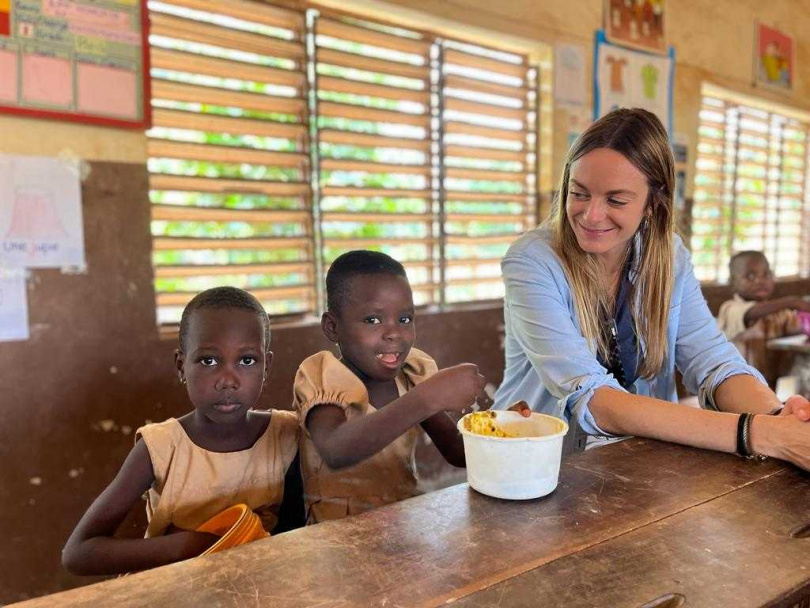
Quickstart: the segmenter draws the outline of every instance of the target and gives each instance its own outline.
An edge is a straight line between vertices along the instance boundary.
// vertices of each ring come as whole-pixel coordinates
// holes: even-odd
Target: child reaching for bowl
[[[301,459],[308,524],[343,518],[418,494],[413,455],[417,433],[426,432],[449,464],[465,467],[463,441],[456,428],[456,421],[446,412],[460,412],[472,405],[486,384],[476,365],[466,363],[439,371],[432,358],[412,346],[415,340],[415,313],[411,289],[403,265],[385,254],[369,251],[352,251],[337,258],[331,265],[326,278],[328,309],[322,316],[323,333],[340,348],[340,358],[325,350],[308,358],[299,367],[294,384],[294,403],[302,426]]]
[[[773,375],[768,373],[773,366],[769,366],[764,343],[769,339],[801,333],[797,311],[810,312],[810,302],[794,296],[771,299],[774,291],[773,276],[767,259],[763,253],[758,251],[743,251],[732,256],[729,265],[731,284],[734,293],[732,298],[721,305],[717,319],[718,325],[729,341],[733,342],[748,363],[763,372],[766,376]],[[775,377],[767,377],[770,384],[775,383]]]
[[[175,352],[175,363],[180,382],[185,385],[195,410],[179,418],[141,427],[136,434],[136,443],[115,478],[89,508],[66,543],[62,558],[64,566],[75,574],[116,574],[156,567],[200,555],[219,539],[217,535],[195,531],[205,522],[228,507],[242,503],[257,513],[268,533],[274,528],[284,493],[285,473],[296,455],[299,432],[296,414],[283,411],[252,411],[262,391],[271,360],[269,318],[260,303],[247,292],[231,287],[220,287],[201,292],[185,307],[180,324],[179,347]],[[114,539],[114,532],[145,492],[147,496],[148,527],[144,539]]]

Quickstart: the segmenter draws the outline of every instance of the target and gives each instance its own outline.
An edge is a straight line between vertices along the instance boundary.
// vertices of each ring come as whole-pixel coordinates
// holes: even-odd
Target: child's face
[[[770,298],[774,290],[774,282],[768,262],[763,256],[748,256],[739,262],[732,276],[732,289],[744,299],[750,301],[762,301]]]
[[[196,311],[190,319],[187,343],[187,352],[175,351],[176,365],[182,377],[186,380],[189,397],[197,410],[212,422],[227,423],[244,419],[248,410],[255,405],[262,391],[265,375],[273,353],[264,351],[262,323],[257,314],[250,310],[226,309],[203,309]]]
[[[352,278],[347,295],[342,303],[340,314],[327,313],[324,329],[330,339],[339,343],[342,357],[368,378],[379,380],[391,380],[397,376],[415,340],[414,307],[412,293],[407,279],[393,275],[365,275]]]

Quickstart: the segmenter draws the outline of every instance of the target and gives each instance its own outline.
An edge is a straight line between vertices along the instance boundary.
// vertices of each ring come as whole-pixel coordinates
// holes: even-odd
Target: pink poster
[[[77,63],[78,75],[78,111],[87,113],[133,119],[138,118],[138,109],[136,103],[138,98],[136,89],[137,88],[136,73],[122,69],[85,63]]]
[[[757,50],[755,58],[755,79],[756,83],[790,90],[792,86],[794,70],[794,43],[793,38],[782,32],[758,22],[756,26],[757,44]]]
[[[0,101],[7,103],[17,103],[18,98],[17,77],[17,54],[14,52],[0,50]]]
[[[73,101],[72,71],[70,62],[64,59],[33,54],[24,54],[23,59],[22,71],[23,75],[23,96],[25,101],[57,106],[69,107]]]

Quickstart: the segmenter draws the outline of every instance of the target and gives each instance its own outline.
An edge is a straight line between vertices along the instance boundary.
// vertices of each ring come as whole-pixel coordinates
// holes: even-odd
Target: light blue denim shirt
[[[551,229],[540,227],[525,234],[510,247],[502,262],[502,267],[506,290],[504,309],[506,339],[504,379],[495,396],[495,408],[503,409],[519,400],[525,400],[534,411],[552,415],[568,420],[573,415],[583,430],[590,435],[611,436],[597,426],[589,410],[589,403],[596,389],[603,386],[625,391],[600,363],[582,335],[572,293],[561,261],[551,247]],[[639,378],[630,389],[633,393],[676,402],[675,367],[681,371],[685,388],[699,395],[701,406],[714,410],[713,396],[715,389],[728,377],[739,374],[749,374],[766,383],[760,373],[746,364],[735,347],[726,340],[709,310],[694,274],[689,254],[680,238],[676,236],[674,246],[674,282],[669,310],[668,347],[661,371],[651,379]],[[638,235],[633,247],[638,250],[640,244]],[[631,268],[630,279],[635,282],[636,276]]]

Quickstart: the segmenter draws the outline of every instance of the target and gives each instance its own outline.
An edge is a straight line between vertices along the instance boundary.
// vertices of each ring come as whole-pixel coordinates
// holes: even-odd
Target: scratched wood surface
[[[517,608],[554,605],[569,608],[601,606],[638,608],[659,598],[661,606],[675,607],[677,595],[681,596],[685,607],[733,606],[737,608],[810,605],[810,538],[790,534],[810,525],[810,476],[794,468],[590,548],[497,584],[451,604],[455,608],[490,608],[498,606]]]
[[[229,551],[34,600],[21,605],[55,607],[113,605],[117,606],[170,605],[178,607],[271,604],[275,606],[438,606],[666,518],[782,472],[789,467],[776,462],[753,463],[731,456],[647,440],[633,439],[573,456],[563,463],[558,489],[547,498],[520,502],[503,501],[480,495],[464,484],[398,503],[357,517],[297,530]]]

